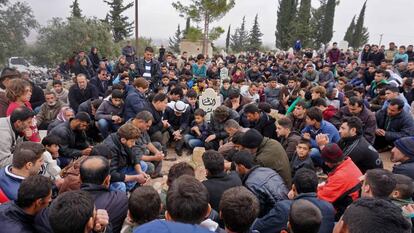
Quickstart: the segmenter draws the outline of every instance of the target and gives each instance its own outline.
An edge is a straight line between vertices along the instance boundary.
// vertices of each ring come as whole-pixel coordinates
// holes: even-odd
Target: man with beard
[[[26,107],[17,107],[12,113],[9,117],[0,118],[0,168],[4,167],[11,164],[13,158],[12,154],[14,153],[15,147],[17,143],[22,141],[25,135],[25,131],[32,125],[33,117],[36,115],[33,111]]]
[[[75,115],[75,117],[66,122],[60,124],[51,130],[49,134],[55,136],[60,140],[59,149],[59,153],[60,157],[58,159],[60,162],[60,166],[64,167],[69,164],[72,160],[76,159],[82,156],[87,156],[92,152],[92,148],[87,141],[86,132],[85,132],[91,120],[88,114],[84,112],[80,112]]]
[[[395,145],[393,149],[391,151],[391,161],[395,163],[401,162],[398,164],[394,165],[392,172],[395,174],[399,174],[408,176],[412,179],[414,179],[414,146],[413,148],[414,141],[414,137],[405,137],[399,139],[395,141],[394,145]]]
[[[366,139],[363,135],[363,124],[361,120],[355,116],[343,119],[339,131],[341,138],[339,142],[337,143],[342,150],[344,155],[350,157],[355,164],[361,171],[364,174],[368,169],[382,168],[383,164],[380,158],[378,153],[375,149]],[[328,141],[324,141],[324,139],[319,137],[318,144],[320,146],[328,145]]]
[[[330,121],[335,127],[339,129],[342,123],[343,118],[346,117],[356,116],[362,121],[363,131],[363,135],[367,141],[371,144],[373,144],[375,140],[376,121],[375,114],[368,109],[364,104],[364,100],[358,97],[354,96],[354,97],[349,98],[348,105],[341,108],[330,120]]]
[[[45,95],[46,102],[41,105],[40,110],[36,117],[38,129],[41,130],[47,130],[49,124],[54,120],[55,120],[60,110],[64,105],[63,101],[58,100],[55,93],[51,92],[46,92]]]

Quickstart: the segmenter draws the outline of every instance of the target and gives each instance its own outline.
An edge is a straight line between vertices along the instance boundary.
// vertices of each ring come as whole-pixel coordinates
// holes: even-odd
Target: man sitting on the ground
[[[414,135],[414,121],[411,115],[403,110],[404,102],[400,99],[392,99],[389,104],[388,108],[380,110],[376,113],[377,127],[376,134],[375,147],[381,151],[385,150],[390,149],[395,140],[400,138]]]
[[[305,200],[297,200],[292,203],[290,210],[289,219],[287,229],[291,233],[319,233],[320,227],[322,220],[322,214],[320,210],[314,204],[309,201]],[[287,233],[287,231],[283,229],[282,233]]]
[[[41,144],[28,141],[19,144],[14,152],[12,164],[5,167],[0,170],[0,188],[5,194],[9,200],[17,200],[18,196],[18,190],[21,183],[25,178],[39,174],[40,171],[43,164],[43,155],[45,148]]]
[[[234,160],[236,167],[237,172],[243,177],[242,180],[243,185],[253,192],[259,200],[260,204],[260,212],[259,216],[261,217],[267,214],[279,201],[287,199],[287,195],[288,191],[284,182],[281,176],[273,170],[269,168],[265,167],[261,167],[252,160],[254,159],[253,155],[246,151],[240,151],[235,155]]]
[[[269,115],[261,111],[257,106],[257,104],[253,103],[245,106],[243,111],[247,119],[249,128],[253,128],[257,130],[265,137],[266,137],[274,139],[276,138],[276,134],[275,119],[270,117]]]
[[[39,130],[47,130],[49,124],[56,119],[57,116],[61,109],[65,104],[57,98],[55,93],[51,92],[46,92],[45,95],[45,100],[47,101],[40,106],[40,110],[36,117],[37,125]]]
[[[118,191],[109,191],[110,179],[110,166],[109,162],[106,158],[99,156],[90,156],[83,161],[80,166],[80,170],[81,190],[90,193],[94,200],[95,206],[98,209],[105,209],[108,213],[113,232],[119,232],[127,215],[128,207],[128,199],[126,193]]]
[[[286,117],[282,118],[277,121],[276,129],[277,135],[280,139],[281,144],[285,150],[289,160],[291,160],[296,151],[296,147],[298,143],[301,138],[301,135],[297,132],[292,130],[293,125],[290,119]]]
[[[289,161],[285,151],[279,142],[273,139],[267,138],[262,136],[258,131],[254,129],[250,129],[243,135],[241,145],[242,143],[243,148],[248,150],[253,157],[255,163],[261,166],[271,168],[281,176],[286,187],[290,187],[291,183],[291,171]]]
[[[217,151],[209,150],[204,153],[202,157],[204,166],[206,170],[206,177],[207,179],[202,182],[207,189],[209,193],[210,200],[209,202],[212,208],[217,211],[219,210],[219,205],[221,198],[222,194],[227,190],[233,187],[240,186],[242,185],[240,178],[235,172],[231,172],[227,174],[224,169],[224,158]]]
[[[20,107],[15,109],[9,117],[0,118],[0,169],[12,163],[13,157],[12,155],[14,152],[16,144],[24,140],[21,135],[25,135],[25,131],[32,125],[33,117],[36,115],[33,111],[26,107]]]
[[[256,220],[251,229],[264,233],[279,232],[287,227],[287,225],[289,212],[291,208],[292,200],[307,200],[309,201],[318,207],[322,214],[322,222],[318,233],[331,233],[333,229],[335,220],[334,218],[335,214],[335,210],[330,203],[317,198],[318,177],[314,171],[306,168],[303,168],[298,170],[293,179],[292,189],[289,194],[290,200],[279,201],[274,208],[265,216]]]
[[[125,192],[132,190],[137,183],[142,184],[146,182],[148,177],[145,172],[147,169],[146,163],[141,161],[138,156],[134,154],[132,149],[135,144],[135,142],[140,136],[140,132],[138,128],[129,123],[127,123],[120,127],[116,133],[113,133],[106,138],[103,143],[110,149],[112,156],[110,166],[111,181],[110,188],[111,191],[116,190]]]
[[[60,142],[59,147],[59,155],[58,159],[62,168],[66,166],[73,160],[78,158],[82,156],[86,156],[90,154],[92,150],[92,148],[87,141],[86,133],[85,133],[91,120],[88,114],[84,112],[78,112],[75,117],[66,122],[60,124],[51,130],[49,134],[53,136],[58,138]]]
[[[11,201],[5,204],[0,205],[0,223],[5,232],[28,233],[36,232],[34,226],[34,216],[49,205],[52,199],[52,183],[50,179],[40,175],[36,175],[23,180],[18,190],[16,201]]]
[[[395,141],[394,145],[395,145],[391,152],[391,160],[394,164],[399,162],[401,164],[395,164],[392,171],[393,173],[398,174],[406,175],[412,179],[414,179],[414,137],[405,137],[399,139]]]
[[[136,146],[132,149],[136,155],[142,155],[141,160],[145,161],[149,165],[148,168],[147,173],[151,175],[152,179],[161,176],[162,162],[164,155],[162,151],[162,145],[158,142],[152,142],[148,132],[152,124],[153,120],[151,113],[147,111],[143,111],[139,113],[133,118],[129,122],[131,123],[141,131],[141,135],[136,142]]]

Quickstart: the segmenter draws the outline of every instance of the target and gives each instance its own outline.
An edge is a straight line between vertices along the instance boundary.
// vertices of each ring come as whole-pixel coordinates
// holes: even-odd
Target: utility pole
[[[380,36],[379,47],[381,47],[382,39],[384,34],[380,34]]]
[[[136,53],[137,58],[139,57],[138,50],[139,42],[138,37],[139,39],[138,28],[138,0],[135,0],[135,43],[136,51],[137,55]]]

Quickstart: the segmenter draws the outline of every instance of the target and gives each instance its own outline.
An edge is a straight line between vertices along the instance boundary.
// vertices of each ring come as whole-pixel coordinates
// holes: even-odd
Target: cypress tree
[[[79,6],[78,0],[74,0],[72,4],[71,6],[70,4],[71,12],[71,17],[76,18],[82,18],[82,12]]]
[[[350,44],[348,45],[353,45],[353,39],[355,28],[355,20],[356,16],[355,15],[352,19],[352,20],[345,34],[344,39],[346,41]]]
[[[287,50],[291,45],[291,41],[292,41],[290,33],[291,33],[291,24],[294,19],[295,19],[297,4],[298,6],[298,0],[280,0],[278,9],[277,14],[277,21],[275,34],[276,38],[276,47],[279,48]]]
[[[245,28],[245,17],[243,17],[242,23],[240,27],[236,29],[234,35],[231,36],[231,42],[230,46],[234,52],[239,52],[244,51],[247,49],[248,43],[248,33]]]
[[[122,16],[122,13],[133,6],[133,2],[129,3],[125,5],[123,4],[123,0],[104,0],[105,4],[106,3],[110,6],[110,10],[106,17],[105,21],[111,26],[112,32],[115,42],[118,42],[123,40],[131,36],[133,30],[133,26],[134,22],[128,22],[129,18],[126,16]]]
[[[172,51],[176,53],[180,53],[180,48],[179,46],[182,38],[181,35],[182,33],[180,29],[180,25],[179,24],[175,33],[174,37],[171,38],[170,36],[169,41],[169,47]]]
[[[261,38],[263,35],[260,30],[260,28],[258,22],[258,14],[256,14],[254,21],[254,23],[249,35],[249,47],[250,51],[253,51],[260,50],[261,46],[262,46],[262,42]]]
[[[230,41],[230,37],[231,25],[229,25],[227,34],[226,39],[226,43],[225,47],[226,45],[225,50],[227,54],[229,51]]]
[[[365,15],[366,5],[366,0],[361,10],[355,25],[354,35],[352,47],[354,48],[358,48],[363,45],[363,37],[367,35],[364,35],[364,19]]]
[[[321,31],[321,42],[325,44],[329,42],[332,39],[333,35],[333,29],[335,12],[336,4],[336,0],[327,0],[327,2],[324,8],[325,13],[324,14],[323,22]]]
[[[301,40],[303,47],[309,47],[311,42],[310,37],[311,37],[312,29],[310,24],[311,16],[311,0],[301,0],[301,1],[298,13],[296,18],[293,23],[292,28],[293,30],[292,39],[290,42],[290,46],[292,46],[294,41],[297,40]]]

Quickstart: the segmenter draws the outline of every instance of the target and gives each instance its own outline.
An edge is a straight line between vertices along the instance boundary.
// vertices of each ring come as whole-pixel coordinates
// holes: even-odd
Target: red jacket
[[[330,173],[329,172],[327,180],[325,184],[318,187],[318,198],[332,203],[338,199],[342,194],[356,186],[360,182],[359,177],[363,176],[359,169],[349,157]],[[354,201],[358,198],[358,190],[350,195]]]
[[[323,119],[327,121],[328,121],[335,115],[338,110],[332,105],[328,105],[328,107],[324,110],[322,114],[323,114]]]

